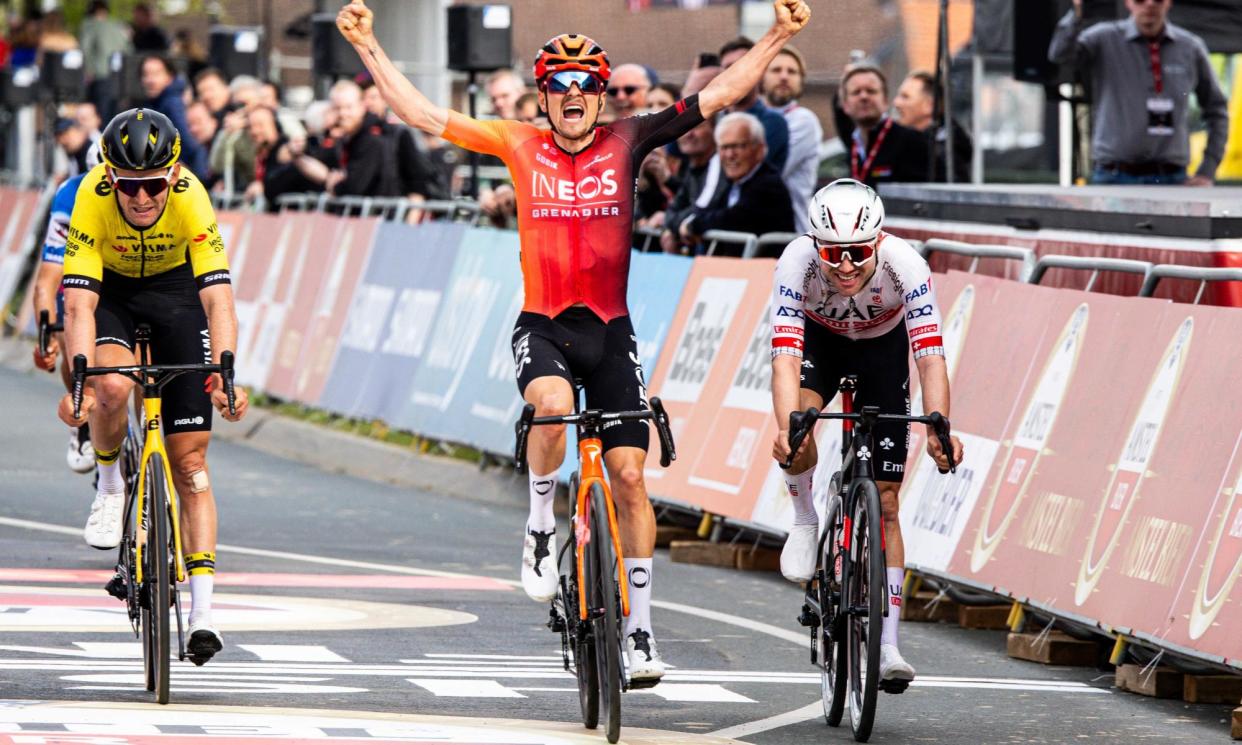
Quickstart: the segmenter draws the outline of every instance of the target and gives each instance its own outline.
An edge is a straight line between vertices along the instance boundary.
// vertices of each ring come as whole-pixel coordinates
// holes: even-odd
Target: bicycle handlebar
[[[88,367],[85,355],[79,354],[73,357],[72,387],[73,415],[75,419],[80,417],[84,386],[87,377],[114,374],[120,374],[141,385],[146,385],[145,376],[159,376],[155,384],[162,386],[165,382],[182,374],[196,372],[212,374],[219,373],[222,378],[230,415],[235,414],[234,357],[232,351],[223,351],[220,364],[137,365],[118,367]]]
[[[50,322],[50,313],[46,310],[41,310],[39,315],[38,332],[38,342],[40,354],[45,357],[48,355],[48,345],[53,333],[64,331],[63,321],[54,324]]]
[[[816,421],[820,419],[829,419],[859,421],[868,418],[874,421],[899,421],[907,423],[919,423],[931,426],[949,462],[948,469],[937,469],[941,474],[956,473],[956,464],[953,459],[950,421],[938,411],[925,416],[917,416],[890,414],[882,414],[864,409],[864,413],[822,413],[813,406],[804,411],[794,411],[790,415],[789,442],[791,455],[779,466],[784,470],[791,467],[794,458],[806,437],[813,432]]]
[[[516,442],[514,455],[515,469],[519,474],[527,471],[527,447],[530,430],[533,426],[569,424],[580,426],[598,426],[608,422],[651,420],[655,425],[661,449],[660,461],[661,467],[668,467],[676,458],[675,445],[667,414],[659,398],[651,397],[649,410],[624,412],[604,412],[600,410],[589,410],[576,414],[556,416],[535,417],[535,405],[526,403],[521,416],[515,425]]]

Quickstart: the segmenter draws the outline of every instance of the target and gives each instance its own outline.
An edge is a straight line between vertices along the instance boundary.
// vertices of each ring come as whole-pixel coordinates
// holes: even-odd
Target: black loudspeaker
[[[448,7],[448,67],[452,70],[468,72],[488,72],[512,66],[512,36],[511,9],[509,5],[494,4],[477,6],[453,5]]]
[[[312,70],[315,78],[326,77],[333,78],[352,77],[365,71],[365,67],[357,52],[335,26],[336,15],[331,13],[317,13],[312,16],[311,23]]]
[[[132,105],[144,100],[146,96],[141,84],[141,68],[142,56],[135,54],[123,54],[118,52],[113,55],[110,61],[114,86],[118,100]]]
[[[62,52],[45,51],[40,77],[40,87],[50,92],[56,101],[67,102],[76,102],[85,100],[84,58],[81,51],[76,48]]]
[[[1048,60],[1049,45],[1058,22],[1072,6],[1070,0],[1014,0],[1012,7],[1013,31],[1013,73],[1016,80],[1047,85],[1073,81],[1072,65],[1061,66]],[[1118,0],[1084,0],[1083,11],[1085,22],[1084,28],[1097,22],[1118,19],[1124,12],[1124,4]]]
[[[38,85],[39,79],[38,70],[32,67],[15,68],[4,69],[0,74],[0,102],[5,108],[14,109],[37,103],[38,98]]]
[[[260,79],[264,78],[265,68],[263,56],[263,27],[212,26],[209,33],[209,56],[210,64],[221,71],[226,79],[230,80],[239,75],[249,75]]]

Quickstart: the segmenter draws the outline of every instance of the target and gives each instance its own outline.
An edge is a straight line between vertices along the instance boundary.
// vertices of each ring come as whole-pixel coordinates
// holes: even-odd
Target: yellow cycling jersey
[[[140,279],[159,275],[189,263],[199,289],[230,281],[227,256],[210,199],[202,183],[186,168],[181,168],[180,177],[170,187],[164,211],[153,225],[140,230],[127,222],[117,202],[105,165],[101,164],[88,173],[79,187],[70,221],[65,251],[64,286],[99,291],[105,270],[127,277]]]

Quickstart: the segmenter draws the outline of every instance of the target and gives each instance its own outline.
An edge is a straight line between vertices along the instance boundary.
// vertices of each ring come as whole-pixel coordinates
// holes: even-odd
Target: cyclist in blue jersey
[[[83,172],[66,180],[56,191],[52,203],[42,252],[32,296],[35,319],[39,318],[41,311],[47,311],[51,322],[58,323],[63,317],[63,290],[62,283],[65,245],[78,188],[87,173]],[[69,468],[78,473],[88,473],[95,468],[95,456],[88,425],[71,428],[66,458]],[[58,332],[49,339],[46,355],[36,340],[33,356],[36,367],[51,372],[55,371],[57,358],[62,357],[61,378],[67,390],[71,390],[70,367],[63,342],[63,333]],[[86,154],[87,172],[100,162],[98,145],[92,145]]]

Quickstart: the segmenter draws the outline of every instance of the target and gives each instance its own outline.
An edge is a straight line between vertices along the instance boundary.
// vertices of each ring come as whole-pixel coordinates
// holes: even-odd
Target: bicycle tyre
[[[591,512],[591,552],[595,557],[595,564],[599,569],[594,582],[595,598],[598,602],[594,607],[603,610],[594,620],[601,715],[604,723],[606,740],[615,744],[619,739],[621,719],[620,704],[622,678],[625,674],[621,661],[621,619],[616,556],[608,527],[607,506],[602,486],[596,482],[590,486]]]
[[[819,598],[821,612],[818,657],[821,670],[821,697],[826,725],[836,728],[841,722],[847,697],[848,673],[848,659],[843,641],[840,637],[840,583],[837,579],[836,564],[844,558],[838,550],[843,506],[840,496],[836,495],[830,500],[820,554]]]
[[[155,452],[148,461],[147,488],[148,530],[146,551],[147,567],[144,573],[144,582],[148,588],[148,612],[146,618],[150,642],[147,652],[152,659],[148,671],[149,690],[154,690],[158,704],[167,704],[169,699],[170,653],[170,636],[169,619],[171,599],[170,576],[170,529],[165,469],[162,456]]]
[[[588,729],[597,729],[599,721],[599,680],[597,671],[595,641],[588,622],[579,620],[579,596],[584,587],[590,587],[590,580],[596,573],[591,566],[593,558],[588,550],[584,565],[588,577],[580,578],[577,572],[576,534],[571,521],[568,537],[570,548],[566,553],[569,565],[565,586],[567,590],[564,596],[564,610],[571,637],[571,651],[573,655],[583,726]],[[577,502],[578,474],[571,476],[569,488],[570,514],[574,514]],[[580,634],[579,630],[585,622],[585,633]]]
[[[877,486],[870,479],[859,479],[854,484],[854,511],[853,536],[851,541],[852,569],[848,584],[850,608],[865,610],[865,615],[851,615],[848,620],[847,633],[850,659],[851,721],[855,741],[867,742],[873,726],[878,695],[881,630],[886,592],[885,562],[881,536],[880,498]]]

